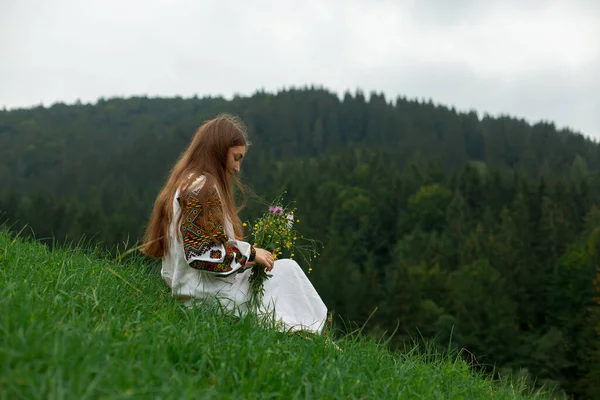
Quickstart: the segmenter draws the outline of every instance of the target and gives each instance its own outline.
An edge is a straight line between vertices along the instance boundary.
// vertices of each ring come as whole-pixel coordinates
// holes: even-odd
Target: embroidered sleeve
[[[227,275],[236,271],[241,273],[252,253],[253,247],[248,243],[241,241],[229,240],[225,232],[221,216],[222,206],[218,194],[214,190],[210,195],[208,201],[203,203],[193,195],[187,195],[185,204],[182,210],[182,217],[180,227],[183,242],[185,258],[189,265],[193,268],[217,274]]]

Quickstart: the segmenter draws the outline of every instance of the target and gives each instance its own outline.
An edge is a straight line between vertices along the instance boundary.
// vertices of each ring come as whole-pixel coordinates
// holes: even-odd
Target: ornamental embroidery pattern
[[[193,268],[211,272],[227,272],[231,271],[231,263],[234,258],[234,252],[228,252],[224,259],[223,263],[216,262],[212,262],[196,260],[190,261],[189,265]]]
[[[191,261],[189,265],[193,268],[213,272],[228,272],[232,270],[231,265],[234,260],[238,260],[243,268],[247,260],[246,256],[242,256],[240,251],[235,247],[230,246],[226,246],[226,255],[224,261],[220,263],[218,262],[212,262],[195,260]]]
[[[224,245],[228,239],[224,231],[223,225],[220,216],[220,212],[222,205],[217,193],[215,190],[211,191],[207,202],[203,203],[193,194],[186,196],[186,203],[182,211],[182,217],[180,227],[183,240],[185,257],[188,260],[194,257],[198,257],[210,250],[210,258],[221,258],[222,255],[220,250],[211,250],[212,246],[217,246]],[[227,246],[225,258],[222,263],[215,263],[195,260],[190,262],[191,267],[208,271],[217,272],[228,272],[232,270],[231,264],[235,256],[238,256],[237,260],[242,261],[240,251],[236,248]]]

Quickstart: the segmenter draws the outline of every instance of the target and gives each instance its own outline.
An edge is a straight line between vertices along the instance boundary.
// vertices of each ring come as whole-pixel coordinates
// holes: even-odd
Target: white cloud
[[[600,121],[594,112],[600,108],[600,2],[593,0],[553,1],[499,1],[391,0],[273,1],[259,0],[252,2],[175,0],[82,2],[74,0],[34,1],[0,2],[0,55],[0,104],[10,107],[75,100],[94,101],[99,97],[139,95],[250,94],[261,87],[268,90],[316,83],[341,93],[346,89],[385,92],[391,99],[399,95],[427,98],[463,109],[477,108],[480,112],[506,113],[532,120],[545,119],[600,137]]]

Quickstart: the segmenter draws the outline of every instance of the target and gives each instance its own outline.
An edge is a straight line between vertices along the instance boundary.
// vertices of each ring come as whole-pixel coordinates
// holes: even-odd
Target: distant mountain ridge
[[[346,94],[341,101],[336,94],[322,89],[284,90],[274,94],[259,92],[250,97],[237,97],[230,101],[219,98],[155,98],[135,97],[123,99],[100,100],[94,105],[61,105],[0,112],[0,179],[21,193],[39,189],[61,196],[68,193],[80,195],[87,185],[99,186],[107,176],[163,175],[203,121],[223,112],[238,114],[247,124],[256,149],[250,154],[249,173],[275,161],[333,154],[346,147],[358,145],[392,152],[398,164],[402,165],[417,153],[425,159],[440,159],[446,167],[459,167],[469,160],[485,161],[490,166],[525,170],[534,176],[560,173],[580,156],[591,171],[600,168],[600,152],[597,144],[581,135],[567,130],[557,130],[552,123],[529,124],[522,120],[506,117],[479,119],[476,113],[458,113],[452,108],[398,98],[392,105],[381,95],[372,93],[368,99],[361,92]]]

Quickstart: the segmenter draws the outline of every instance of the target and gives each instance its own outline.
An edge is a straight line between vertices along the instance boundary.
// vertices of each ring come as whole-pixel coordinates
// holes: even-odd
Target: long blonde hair
[[[238,215],[240,208],[236,208],[233,187],[234,183],[244,195],[245,190],[239,180],[227,170],[227,157],[229,148],[237,146],[249,146],[246,127],[239,118],[227,114],[223,114],[204,123],[197,131],[187,149],[183,152],[178,161],[171,170],[169,178],[157,197],[140,249],[142,253],[154,258],[159,258],[165,255],[168,245],[168,230],[173,218],[173,202],[176,191],[180,188],[180,193],[184,194],[194,179],[202,175],[206,176],[206,181],[201,192],[206,192],[212,187],[216,186],[220,195],[224,212],[229,218],[233,226],[236,239],[244,238],[242,224]]]

